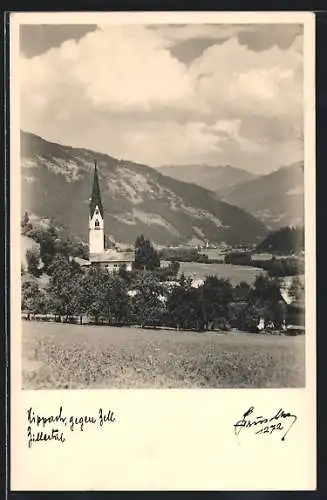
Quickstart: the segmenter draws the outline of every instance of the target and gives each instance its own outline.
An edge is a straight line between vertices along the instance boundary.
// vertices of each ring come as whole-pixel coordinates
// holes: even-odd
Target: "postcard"
[[[180,12],[24,13],[10,14],[10,113],[11,417],[11,490],[38,491],[191,490],[315,490],[316,484],[315,155],[315,18],[310,12]]]

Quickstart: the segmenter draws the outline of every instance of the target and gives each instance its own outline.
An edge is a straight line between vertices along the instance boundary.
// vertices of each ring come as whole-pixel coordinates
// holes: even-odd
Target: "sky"
[[[20,33],[20,66],[21,128],[51,141],[67,145],[92,149],[119,158],[146,164],[155,167],[172,164],[232,165],[261,175],[303,159],[303,26],[291,24],[259,24],[117,25],[102,25],[22,25]]]

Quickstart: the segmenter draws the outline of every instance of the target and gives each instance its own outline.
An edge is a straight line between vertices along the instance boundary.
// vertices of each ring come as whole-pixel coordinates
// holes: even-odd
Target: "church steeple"
[[[101,198],[100,190],[97,167],[96,162],[95,163],[93,182],[92,195],[90,201],[89,224],[89,254],[102,254],[104,251],[104,213]]]
[[[92,218],[97,205],[100,212],[102,219],[104,216],[103,207],[102,205],[100,189],[99,184],[98,174],[96,160],[95,161],[94,176],[93,181],[93,185],[92,194],[90,202],[90,217]]]

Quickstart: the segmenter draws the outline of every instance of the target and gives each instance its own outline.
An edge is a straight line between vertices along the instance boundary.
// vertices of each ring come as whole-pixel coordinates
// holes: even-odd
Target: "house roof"
[[[85,266],[90,265],[90,262],[87,260],[83,259],[79,257],[71,257],[70,260],[73,260],[81,266]]]
[[[104,218],[104,214],[103,207],[101,199],[101,195],[100,191],[98,175],[97,166],[96,161],[95,163],[92,193],[90,203],[90,217],[92,217],[96,208],[97,205],[98,207],[102,218]]]
[[[293,299],[291,295],[289,294],[289,290],[285,288],[282,288],[280,291],[282,299],[284,300],[287,305],[290,305],[292,303]]]
[[[111,250],[107,250],[103,253],[99,254],[90,254],[90,262],[112,263],[119,262],[134,262],[134,258],[135,258],[134,252],[128,252],[118,251],[110,249]]]
[[[287,305],[299,305],[301,306],[302,301],[304,304],[304,299],[303,301],[299,300],[294,300],[294,299],[290,293],[290,287],[292,283],[293,279],[293,276],[283,277],[281,284],[281,288],[280,291],[282,299],[284,300]],[[305,282],[304,277],[304,275],[300,275],[296,277],[298,277],[304,286]]]

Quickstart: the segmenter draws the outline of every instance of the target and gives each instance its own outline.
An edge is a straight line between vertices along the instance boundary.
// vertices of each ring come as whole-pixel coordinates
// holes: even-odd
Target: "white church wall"
[[[91,254],[99,254],[104,252],[104,222],[100,213],[98,206],[97,205],[93,215],[89,220],[89,250]]]

